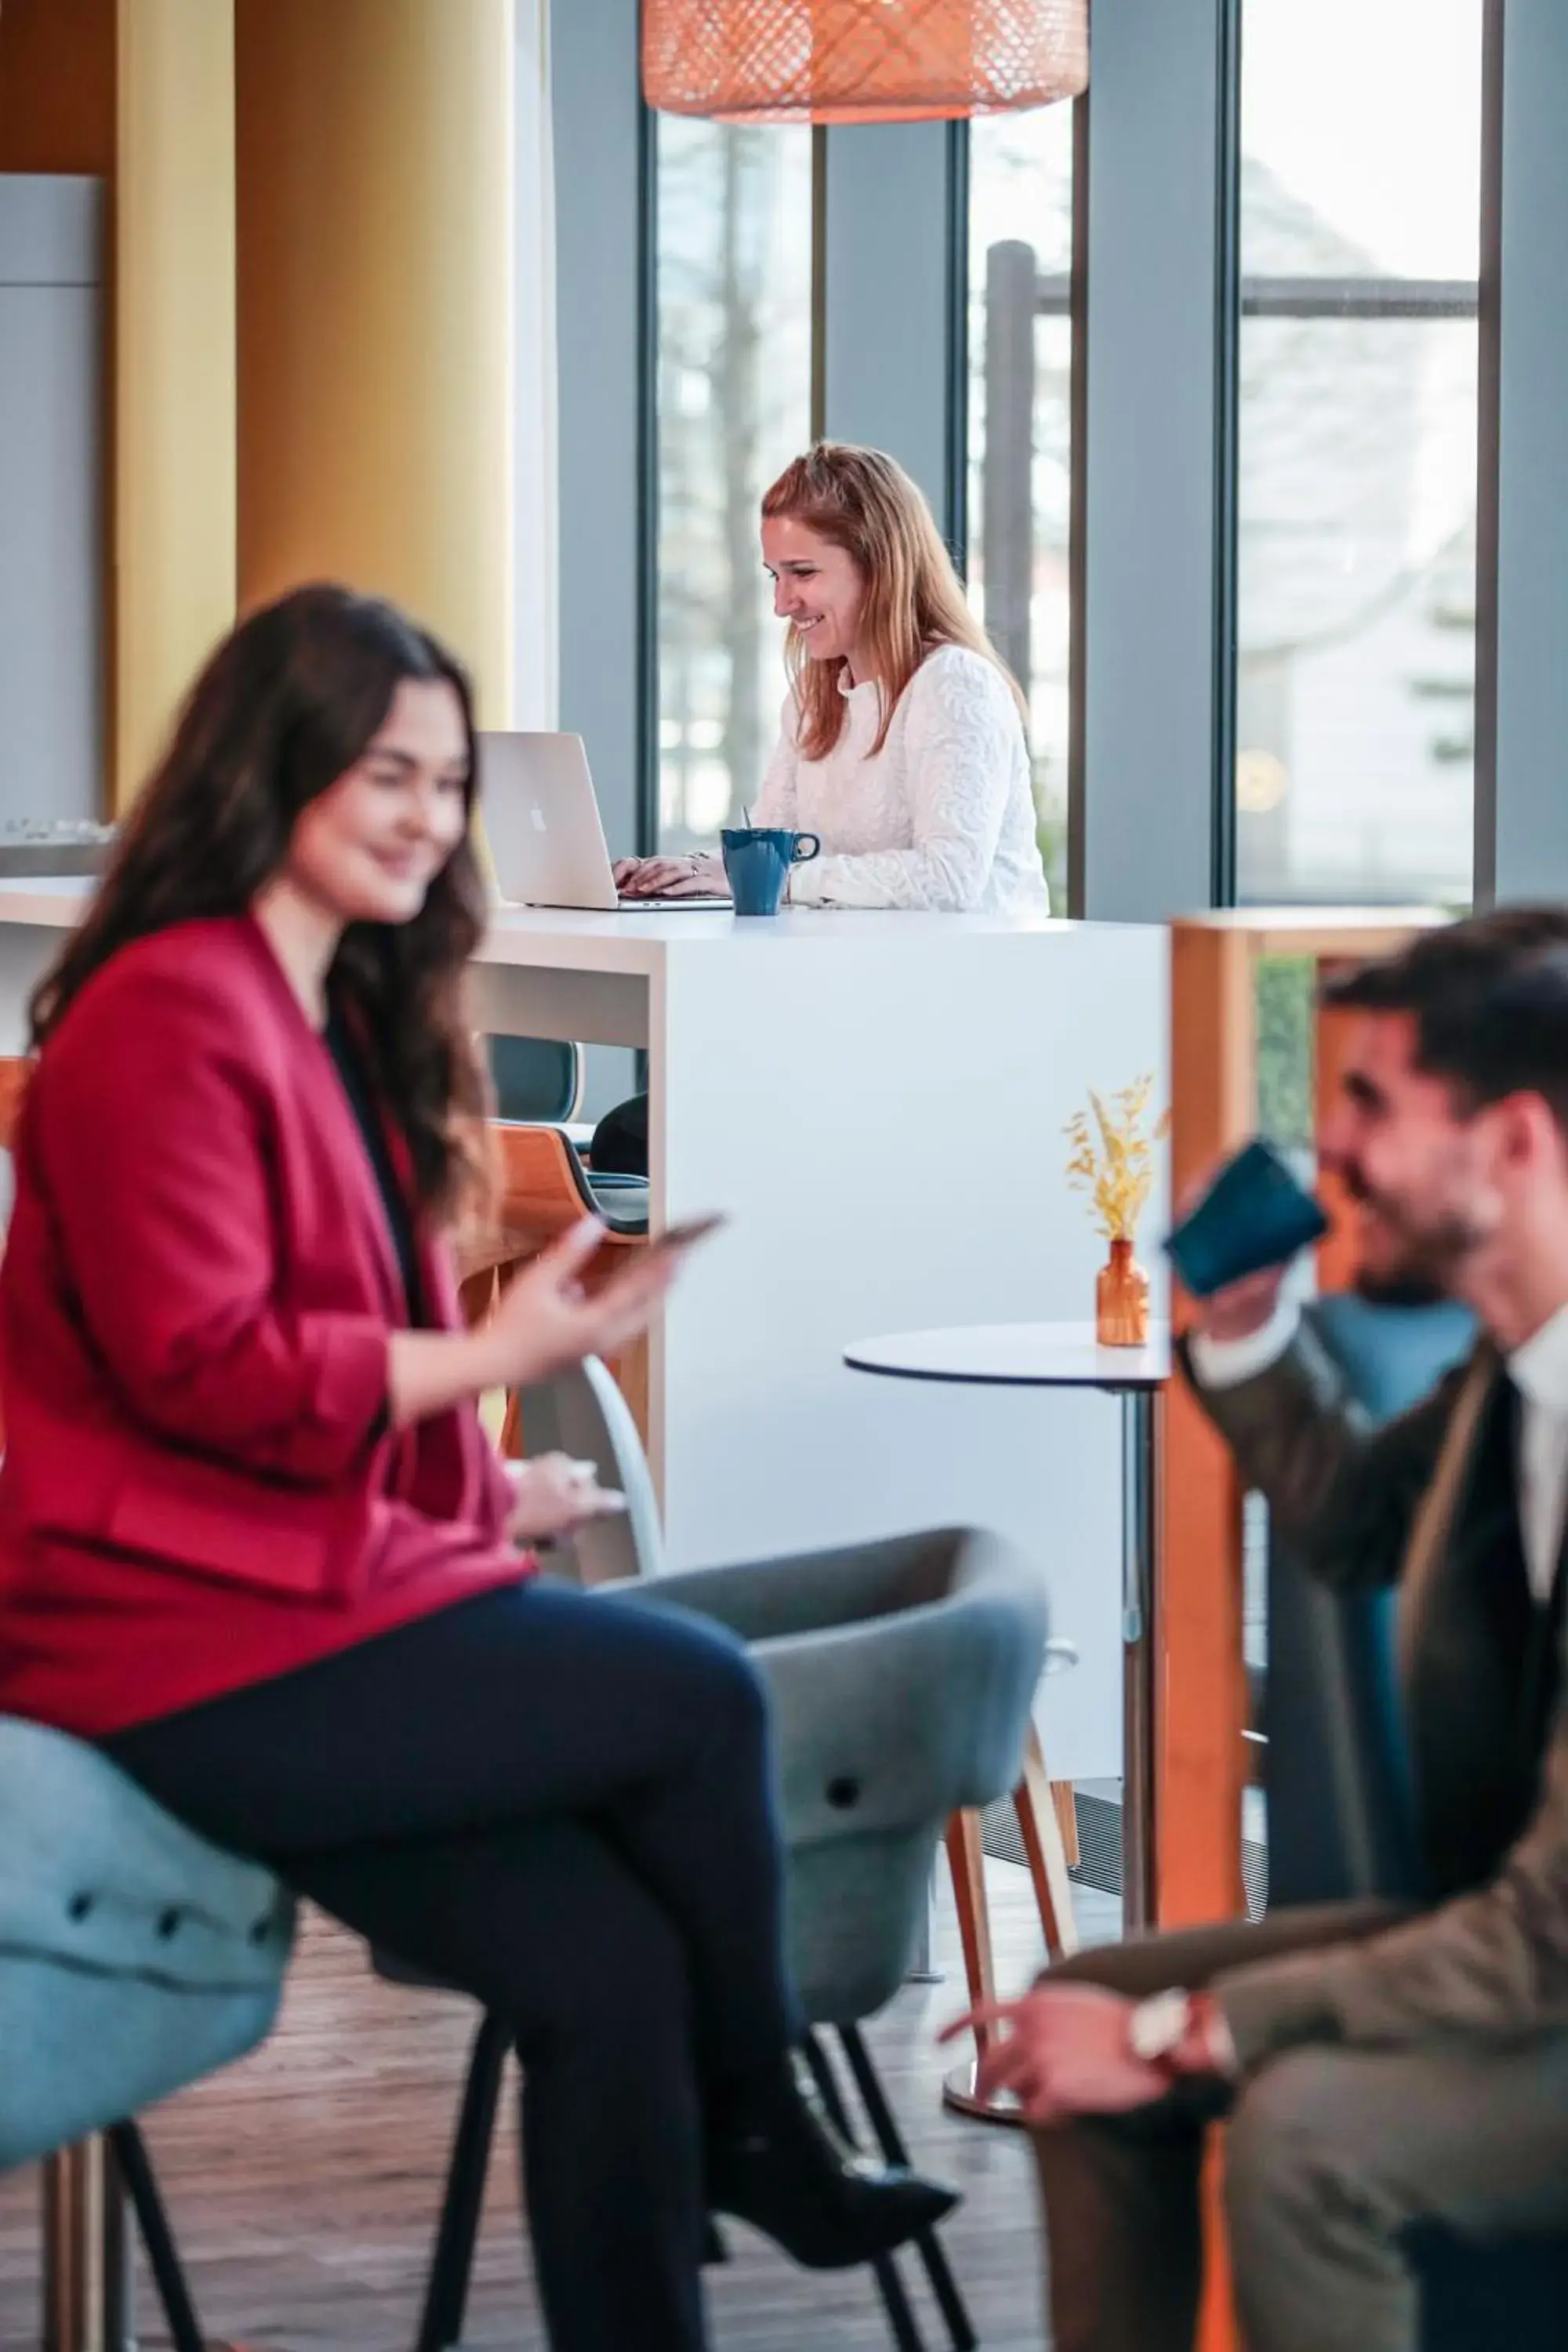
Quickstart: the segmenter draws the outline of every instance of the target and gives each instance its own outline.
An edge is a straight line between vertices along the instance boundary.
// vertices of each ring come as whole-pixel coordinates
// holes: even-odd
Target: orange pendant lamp
[[[1034,108],[1083,92],[1089,77],[1088,0],[643,0],[643,79],[647,103],[658,110],[741,122],[854,123],[960,117]]]

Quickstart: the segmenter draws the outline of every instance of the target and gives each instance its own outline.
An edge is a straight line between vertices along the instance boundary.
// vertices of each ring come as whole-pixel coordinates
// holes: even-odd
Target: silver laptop
[[[505,904],[605,911],[730,909],[730,898],[718,896],[651,897],[622,895],[616,889],[583,739],[569,733],[500,731],[479,733],[480,811],[500,900]]]

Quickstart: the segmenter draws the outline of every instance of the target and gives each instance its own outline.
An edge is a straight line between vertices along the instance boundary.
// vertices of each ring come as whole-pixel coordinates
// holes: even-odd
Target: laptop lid
[[[503,903],[616,911],[619,903],[583,738],[578,734],[517,731],[481,731],[479,740],[481,821],[490,854],[497,890]]]

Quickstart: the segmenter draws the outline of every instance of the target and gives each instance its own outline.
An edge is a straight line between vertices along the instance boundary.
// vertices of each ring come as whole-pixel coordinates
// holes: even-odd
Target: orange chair
[[[22,1100],[32,1074],[34,1064],[29,1056],[0,1057],[0,1150],[11,1150]]]
[[[621,1253],[645,1244],[647,1236],[647,1186],[595,1182],[566,1135],[556,1126],[496,1121],[491,1128],[498,1178],[495,1211],[489,1226],[465,1238],[458,1250],[464,1310],[470,1323],[482,1318],[519,1267],[586,1215],[598,1214],[607,1230],[596,1264],[600,1278],[609,1275]],[[648,1377],[647,1340],[637,1340],[609,1368],[630,1405],[645,1445],[647,1433]],[[502,1451],[515,1459],[521,1452],[518,1398],[510,1395],[501,1437]]]

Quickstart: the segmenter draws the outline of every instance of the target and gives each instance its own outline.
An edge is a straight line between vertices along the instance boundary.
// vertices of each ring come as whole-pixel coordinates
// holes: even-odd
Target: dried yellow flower
[[[1169,1112],[1163,1113],[1147,1137],[1142,1131],[1153,1087],[1152,1073],[1110,1095],[1109,1104],[1091,1090],[1089,1112],[1076,1112],[1064,1130],[1073,1149],[1066,1171],[1070,1189],[1089,1192],[1096,1222],[1108,1238],[1131,1240],[1152,1189],[1153,1175],[1153,1145],[1169,1132]]]

